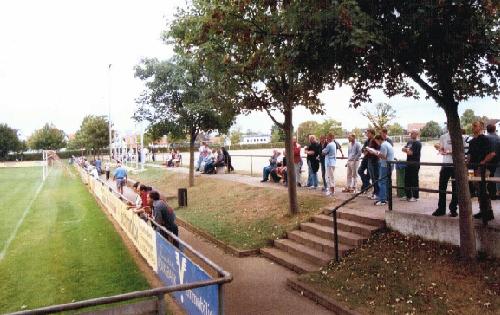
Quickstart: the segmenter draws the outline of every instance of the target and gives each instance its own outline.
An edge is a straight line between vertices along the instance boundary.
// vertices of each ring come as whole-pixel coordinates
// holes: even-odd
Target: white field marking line
[[[8,239],[5,244],[4,247],[0,253],[0,262],[2,261],[5,256],[5,254],[11,243],[14,239],[18,231],[29,211],[30,210],[33,203],[41,191],[42,188],[45,181],[44,179],[40,184],[38,188],[33,197],[26,208],[24,210],[23,214],[21,218],[16,225],[16,226],[13,232]]]

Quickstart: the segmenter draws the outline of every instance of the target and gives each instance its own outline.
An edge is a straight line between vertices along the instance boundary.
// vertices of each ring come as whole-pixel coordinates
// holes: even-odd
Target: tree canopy
[[[292,156],[292,136],[293,130],[292,117],[293,109],[298,106],[304,106],[314,114],[323,113],[323,105],[317,95],[324,89],[325,77],[306,70],[299,56],[297,37],[301,30],[288,23],[288,14],[289,2],[259,0],[255,1],[223,1],[195,0],[187,11],[181,11],[172,25],[169,35],[176,45],[178,51],[192,55],[207,67],[207,75],[222,85],[222,92],[239,113],[247,113],[253,110],[265,111],[277,126],[283,129],[286,136],[285,147],[288,156]],[[290,213],[298,213],[296,189],[295,166],[291,164],[287,167]],[[284,118],[282,122],[274,116],[276,112],[283,114]]]
[[[109,128],[108,121],[106,116],[99,116],[89,115],[83,118],[80,128],[76,133],[75,137],[71,142],[70,140],[69,146],[74,149],[86,149],[91,151],[95,154],[99,150],[105,148],[109,146]]]
[[[66,136],[63,130],[58,129],[52,124],[46,123],[42,128],[34,131],[32,135],[28,139],[28,147],[35,150],[39,150],[43,149],[50,150],[57,150],[63,148],[66,144],[65,138]]]
[[[498,96],[500,92],[498,84],[500,59],[498,55],[499,48],[500,27],[497,2],[493,1],[414,1],[410,0],[390,1],[350,0],[325,2],[327,1],[303,0],[297,6],[303,13],[290,16],[297,29],[302,29],[302,55],[310,70],[319,73],[329,73],[332,85],[347,84],[353,88],[351,103],[355,107],[371,101],[370,90],[381,88],[387,96],[402,95],[408,97],[419,97],[417,86],[425,91],[426,97],[431,98],[445,111],[453,147],[453,159],[456,166],[456,178],[459,200],[461,251],[462,256],[470,258],[476,254],[470,201],[458,110],[458,103],[473,97]]]
[[[471,109],[466,109],[460,118],[461,126],[465,131],[466,134],[471,135],[472,133],[472,123],[475,121],[481,121],[485,123],[488,121],[488,117],[484,116],[476,116],[473,110]]]
[[[375,129],[378,133],[384,128],[390,127],[389,123],[396,117],[396,112],[394,108],[390,105],[386,103],[377,103],[372,111],[366,108],[360,113],[370,121],[370,127]]]
[[[438,137],[443,134],[442,128],[441,128],[437,122],[433,121],[428,121],[422,129],[421,128],[420,135],[423,137]]]
[[[10,127],[6,124],[1,123],[0,126],[0,159],[6,158],[9,152],[16,151],[20,144],[16,130]]]
[[[169,134],[175,137],[189,137],[191,151],[194,151],[194,143],[200,132],[208,132],[216,130],[221,133],[227,132],[235,118],[235,111],[229,107],[225,110],[221,110],[215,107],[214,102],[221,102],[217,105],[223,105],[223,99],[216,95],[215,83],[209,80],[204,72],[204,68],[188,57],[177,55],[174,59],[167,61],[160,61],[156,59],[145,59],[135,68],[136,76],[145,82],[146,89],[138,100],[138,106],[133,118],[139,121],[145,120],[151,123],[153,128],[157,134]],[[191,154],[190,167],[190,185],[194,186],[194,165],[193,154]]]

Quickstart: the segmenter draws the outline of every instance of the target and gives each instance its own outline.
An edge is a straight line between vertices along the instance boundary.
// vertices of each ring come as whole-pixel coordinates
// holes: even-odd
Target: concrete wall
[[[459,222],[458,218],[444,217],[436,217],[426,214],[407,213],[391,211],[386,211],[385,216],[387,227],[406,235],[415,235],[425,239],[447,243],[458,246],[460,244],[459,229]],[[475,222],[475,231],[476,235],[477,249],[495,257],[500,258],[500,226],[494,225],[483,226],[482,222]]]

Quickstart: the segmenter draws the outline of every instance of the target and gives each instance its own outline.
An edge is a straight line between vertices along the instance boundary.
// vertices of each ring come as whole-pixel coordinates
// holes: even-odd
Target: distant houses
[[[245,135],[241,136],[241,139],[239,144],[251,144],[266,143],[270,143],[271,141],[271,135],[263,134],[259,135]]]

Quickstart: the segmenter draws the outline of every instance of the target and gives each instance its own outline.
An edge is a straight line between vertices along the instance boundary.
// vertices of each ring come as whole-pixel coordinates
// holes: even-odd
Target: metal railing
[[[419,187],[397,186],[392,186],[392,180],[390,177],[388,187],[392,188],[388,190],[388,199],[389,211],[393,211],[392,193],[392,189],[414,190],[418,190],[423,192],[434,193],[453,194],[453,191],[435,189],[423,188]],[[391,165],[410,165],[442,167],[455,168],[455,164],[451,163],[428,162],[406,161],[401,161],[398,160],[394,161],[386,161],[390,168]],[[481,189],[485,189],[486,184],[487,180],[486,171],[489,167],[494,166],[498,167],[499,163],[493,164],[490,163],[486,164],[468,163],[466,167],[478,167],[480,174],[481,179],[480,184]]]
[[[392,176],[385,176],[381,178],[380,178],[360,191],[344,201],[340,204],[333,208],[328,215],[333,215],[333,224],[334,236],[335,258],[336,262],[339,262],[340,258],[339,256],[338,241],[338,234],[337,215],[337,211],[341,208],[357,198],[360,195],[365,193],[377,184],[378,184],[379,181],[387,179],[391,177]],[[390,190],[390,186],[388,184],[388,190]]]
[[[158,314],[165,314],[164,294],[180,291],[184,291],[197,288],[214,285],[218,285],[219,307],[219,313],[223,314],[224,307],[223,302],[223,284],[231,282],[233,279],[232,275],[213,262],[174,234],[150,218],[147,219],[153,226],[169,236],[179,244],[182,248],[187,250],[216,272],[219,278],[215,279],[199,281],[187,284],[168,286],[141,291],[137,291],[106,297],[95,298],[77,302],[49,306],[36,309],[16,312],[11,315],[50,314],[96,306],[128,301],[140,298],[153,297],[157,297],[158,301]],[[96,178],[100,183],[108,188],[110,192],[118,196],[123,201],[130,201],[122,194],[116,191],[106,182],[100,178]]]

